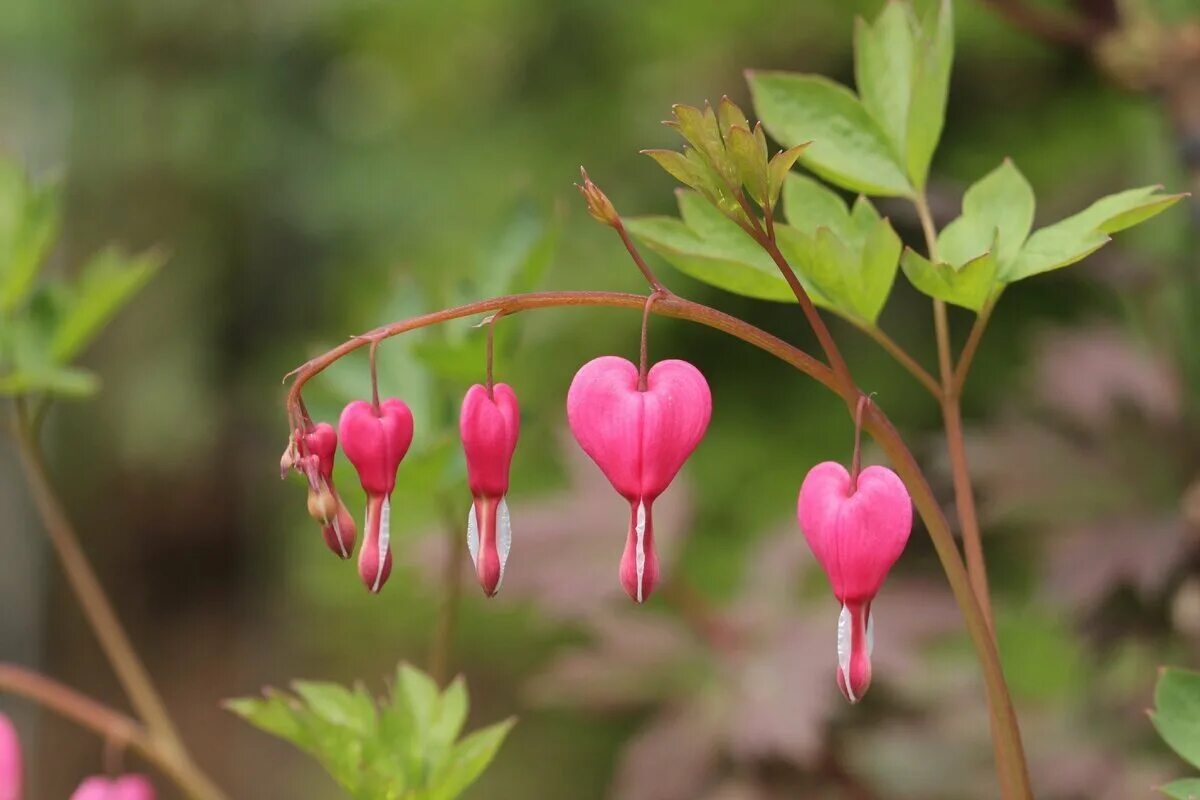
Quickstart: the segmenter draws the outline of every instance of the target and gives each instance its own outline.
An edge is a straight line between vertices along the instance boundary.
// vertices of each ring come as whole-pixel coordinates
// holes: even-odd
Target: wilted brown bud
[[[615,208],[605,194],[589,177],[585,169],[580,167],[583,184],[575,184],[586,200],[589,213],[593,218],[602,223],[617,228],[620,224],[620,218]]]
[[[309,515],[316,521],[326,524],[335,517],[339,509],[339,500],[332,492],[325,488],[321,488],[309,492],[307,503]]]

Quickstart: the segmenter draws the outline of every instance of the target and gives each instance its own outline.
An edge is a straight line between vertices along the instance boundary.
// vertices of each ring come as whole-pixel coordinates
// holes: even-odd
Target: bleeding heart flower
[[[153,786],[146,777],[139,775],[126,775],[115,779],[99,776],[90,777],[84,780],[71,796],[71,800],[155,800],[156,795]]]
[[[651,508],[653,502],[667,487],[703,437],[712,414],[711,394],[705,378],[694,366],[682,360],[668,360],[657,363],[647,372],[645,389],[639,389],[639,369],[621,357],[605,356],[586,363],[574,377],[567,398],[568,421],[575,438],[631,507],[631,518],[619,575],[626,592],[638,603],[647,600],[658,579],[658,559],[654,546]]]
[[[0,714],[0,800],[21,800],[23,788],[23,765],[21,747],[15,728],[5,715]]]
[[[473,385],[464,398],[460,416],[460,431],[467,464],[469,486],[474,498],[468,521],[468,545],[482,589],[490,597],[496,595],[502,581],[511,543],[511,523],[505,496],[508,490],[510,465],[519,435],[520,417],[518,402],[514,392],[507,384],[494,384],[491,395],[482,384]]]
[[[294,431],[292,442],[281,460],[281,471],[285,473],[291,467],[306,476],[309,485],[308,512],[322,527],[322,534],[329,549],[344,560],[353,552],[357,532],[352,518],[338,494],[332,480],[337,444],[337,434],[332,425],[322,422],[314,425],[306,432]]]
[[[391,572],[392,560],[390,549],[390,496],[394,488],[397,470],[411,443],[413,435],[413,417],[407,405],[399,399],[390,398],[381,402],[377,408],[367,401],[354,401],[347,405],[340,416],[339,433],[345,454],[357,471],[368,500],[364,540],[359,555],[359,572],[364,583],[371,592],[379,592]]]
[[[870,605],[906,545],[912,526],[912,503],[904,484],[894,472],[883,466],[872,466],[862,470],[855,481],[840,463],[824,462],[813,467],[804,479],[798,498],[798,516],[800,527],[811,549],[828,576],[835,596],[842,605],[838,627],[838,686],[849,701],[854,704],[861,699],[870,685],[874,625]]]

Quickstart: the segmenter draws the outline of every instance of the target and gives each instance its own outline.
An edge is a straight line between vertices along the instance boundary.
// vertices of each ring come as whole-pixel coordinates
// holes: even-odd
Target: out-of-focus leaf
[[[753,72],[748,76],[757,112],[769,132],[777,140],[788,146],[813,142],[799,157],[804,165],[823,178],[850,190],[875,195],[910,195],[913,189],[888,139],[854,93],[834,82],[819,76],[774,72]]]
[[[224,706],[260,729],[289,741],[314,756],[338,782],[359,800],[452,800],[474,782],[490,762],[514,723],[512,719],[483,729],[456,743],[467,713],[467,694],[460,678],[443,693],[427,675],[407,665],[400,666],[391,697],[380,705],[361,687],[352,690],[332,683],[295,681],[295,697],[268,689],[263,698],[230,700]]]
[[[666,217],[645,217],[626,220],[626,226],[632,234],[682,272],[704,282],[733,293],[766,300],[791,301],[794,297],[771,258],[739,227],[695,192],[681,191],[678,196],[682,220]]]
[[[918,190],[924,187],[931,162],[944,126],[954,47],[954,26],[951,0],[940,0],[928,12],[917,36],[904,151],[908,175]]]
[[[99,381],[95,374],[85,369],[52,365],[47,365],[41,368],[21,369],[0,376],[0,395],[14,396],[35,393],[45,393],[71,398],[83,398],[93,394],[99,389]]]
[[[1200,778],[1192,778],[1178,780],[1159,788],[1160,792],[1174,800],[1200,800]]]
[[[946,263],[933,263],[907,247],[901,259],[901,264],[906,276],[915,288],[931,297],[978,312],[996,290],[997,261],[989,251],[957,268]]]
[[[1150,186],[1125,191],[1104,197],[1081,212],[1035,232],[1028,240],[1016,260],[1004,269],[1001,277],[1008,283],[1076,263],[1110,241],[1110,235],[1149,219],[1170,207],[1187,195],[1183,194],[1159,195],[1160,186]]]
[[[8,162],[0,162],[0,312],[11,312],[27,299],[34,288],[37,276],[56,237],[59,227],[59,203],[57,186],[34,186],[16,166]]]
[[[53,358],[62,363],[70,362],[95,338],[105,325],[149,280],[164,263],[165,255],[159,251],[153,250],[131,257],[114,248],[107,248],[96,255],[84,266],[50,343],[50,351]]]
[[[1177,668],[1164,668],[1161,673],[1155,689],[1155,707],[1150,716],[1161,737],[1177,754],[1194,766],[1200,767],[1200,673]]]

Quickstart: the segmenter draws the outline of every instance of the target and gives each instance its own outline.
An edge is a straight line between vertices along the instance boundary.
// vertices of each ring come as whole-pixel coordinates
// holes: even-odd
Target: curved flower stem
[[[223,796],[184,756],[159,737],[147,731],[142,724],[52,679],[15,665],[0,663],[0,693],[6,692],[26,698],[85,728],[90,729],[108,742],[110,749],[132,748],[169,777],[192,798],[218,798]]]
[[[976,600],[963,562],[942,509],[908,447],[877,404],[872,403],[864,413],[864,428],[879,443],[912,495],[915,507],[925,523],[965,621],[966,628],[981,664],[994,730],[1001,787],[1004,800],[1026,800],[1031,797],[1019,729],[991,631]],[[299,405],[303,386],[331,364],[370,341],[469,316],[501,310],[508,314],[540,308],[596,306],[644,311],[646,299],[641,295],[611,292],[581,291],[520,294],[488,299],[395,322],[349,340],[297,368],[286,401],[290,414]],[[768,352],[830,389],[853,409],[861,394],[851,381],[849,385],[830,368],[798,348],[742,320],[667,292],[653,305],[653,313],[701,324],[728,334]]]
[[[169,755],[176,769],[173,775],[184,774],[187,780],[179,785],[197,800],[218,800],[225,797],[192,761],[146,669],[143,665],[88,560],[50,482],[32,424],[25,413],[23,405],[18,402],[15,427],[20,459],[35,504],[43,521],[43,526],[56,552],[81,608],[137,714],[143,721],[158,750]]]
[[[857,328],[875,341],[904,368],[936,399],[940,402],[942,391],[940,383],[905,350],[884,331],[877,326],[851,321]]]

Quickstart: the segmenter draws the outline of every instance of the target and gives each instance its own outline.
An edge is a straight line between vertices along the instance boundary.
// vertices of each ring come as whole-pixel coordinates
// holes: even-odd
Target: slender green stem
[[[443,596],[430,649],[429,662],[430,674],[439,685],[445,685],[449,678],[458,616],[461,604],[462,586],[461,575],[466,556],[466,550],[463,533],[452,505],[447,501],[444,505],[444,527],[448,550],[442,578]]]
[[[1018,725],[989,626],[977,602],[948,523],[939,504],[910,450],[877,404],[872,404],[865,415],[864,427],[882,447],[912,495],[916,509],[924,521],[963,616],[968,633],[980,661],[992,720],[1002,794],[1006,800],[1026,800],[1031,797]],[[381,339],[456,319],[501,310],[508,314],[540,308],[599,306],[644,311],[646,298],[642,295],[606,292],[543,292],[493,298],[443,310],[386,325],[349,340],[293,370],[294,379],[287,396],[288,412],[295,413],[305,384],[337,360],[375,338]],[[839,377],[832,369],[796,347],[738,318],[668,293],[655,302],[652,313],[697,323],[727,333],[771,354],[827,387],[853,409],[862,393]]]
[[[198,800],[219,800],[225,796],[193,762],[174,725],[145,667],[141,661],[86,556],[47,475],[41,450],[23,406],[17,403],[16,436],[20,458],[34,502],[42,519],[44,528],[57,554],[81,608],[137,714],[143,721],[158,750],[169,755],[175,767],[173,774],[188,794]]]
[[[983,306],[978,313],[955,368],[953,381],[956,393],[960,396],[972,363],[1000,294],[996,292]]]

